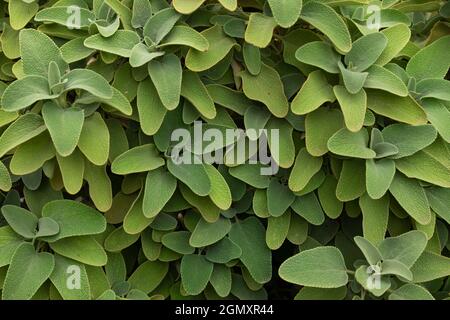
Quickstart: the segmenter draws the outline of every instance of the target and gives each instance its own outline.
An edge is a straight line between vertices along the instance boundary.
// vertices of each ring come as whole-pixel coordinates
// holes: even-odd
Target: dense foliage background
[[[72,0],[10,0],[1,2],[0,109],[0,185],[2,203],[0,225],[0,287],[2,299],[293,299],[450,299],[450,83],[446,77],[450,64],[450,3],[437,0]],[[279,153],[268,139],[273,158],[281,169],[272,176],[259,174],[265,164],[234,163],[227,153],[222,164],[175,164],[171,158],[173,129],[193,130],[195,121],[202,121],[205,129],[279,129]],[[216,141],[211,150],[237,147]],[[198,157],[205,151],[186,150]],[[254,153],[246,149],[244,161]],[[256,140],[258,135],[241,139]]]

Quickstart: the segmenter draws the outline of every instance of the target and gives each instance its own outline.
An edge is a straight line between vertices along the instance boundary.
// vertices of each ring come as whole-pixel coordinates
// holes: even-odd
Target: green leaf
[[[27,239],[31,239],[34,238],[37,231],[38,218],[36,215],[29,211],[20,207],[12,205],[4,205],[1,209],[3,216],[10,227],[18,234]]]
[[[231,167],[229,170],[230,175],[248,184],[253,187],[261,189],[265,189],[269,186],[270,178],[269,176],[260,174],[263,167],[257,164],[248,164],[246,163],[235,167]]]
[[[1,103],[3,110],[11,112],[20,110],[32,105],[37,101],[51,99],[57,97],[57,95],[52,94],[49,88],[48,81],[45,77],[36,75],[29,75],[13,82],[7,87],[2,96]]]
[[[237,0],[218,0],[224,8],[230,11],[235,11],[237,7]]]
[[[282,263],[279,269],[279,274],[282,279],[288,282],[309,287],[326,288],[337,288],[347,284],[348,280],[344,259],[339,249],[332,247],[320,247],[303,251],[291,257]]]
[[[363,129],[357,132],[352,132],[346,129],[347,128],[342,128],[330,137],[327,144],[329,150],[334,153],[339,155],[358,158],[366,159],[370,159],[375,157],[375,152],[367,147],[369,138],[367,131]]]
[[[445,53],[450,51],[450,36],[444,36],[423,48],[414,55],[409,61],[406,67],[406,72],[417,80],[428,78],[444,78],[448,70],[450,63],[450,57]]]
[[[329,6],[321,3],[312,1],[313,2],[307,2],[303,7],[300,17],[326,35],[336,47],[340,51],[344,52],[349,52],[352,46],[350,35],[347,26],[341,17]]]
[[[365,35],[357,39],[353,44],[351,49],[345,56],[345,63],[352,71],[356,71],[360,72],[365,70],[377,61],[377,60],[387,45],[388,41],[383,33],[370,33],[372,34]]]
[[[162,51],[150,51],[148,47],[145,44],[141,43],[137,43],[132,49],[130,55],[129,62],[132,67],[139,67],[144,65],[148,62],[158,57],[162,56],[166,53]]]
[[[314,192],[312,192],[302,196],[298,196],[291,206],[293,210],[311,224],[316,225],[321,225],[325,220],[325,215],[316,196]]]
[[[127,174],[140,172],[144,172],[156,169],[164,165],[165,162],[163,158],[160,157],[157,148],[152,144],[147,144],[138,146],[128,150],[122,154],[115,158],[111,166],[111,170],[116,174],[120,174],[124,175]]]
[[[95,101],[101,102],[119,111],[125,115],[131,115],[132,113],[132,108],[130,103],[124,95],[117,89],[113,87],[112,88],[113,92],[113,96],[111,98],[107,99],[106,99],[95,97]]]
[[[434,212],[448,223],[450,223],[450,211],[447,209],[450,208],[450,190],[447,188],[427,188],[426,190],[428,199],[431,207]]]
[[[192,71],[199,72],[209,69],[219,63],[223,59],[225,58],[230,51],[236,44],[233,38],[228,37],[223,31],[221,25],[216,25],[201,32],[201,34],[209,44],[207,51],[201,51],[194,48],[189,49],[185,61],[186,67]]]
[[[377,65],[374,65],[367,69],[368,75],[363,86],[366,88],[378,89],[386,91],[394,94],[399,96],[406,97],[408,94],[408,90],[401,78],[396,75],[392,72],[385,68]]]
[[[162,103],[159,97],[155,87],[150,79],[147,78],[146,80],[140,82],[138,86],[137,97],[137,107],[139,115],[140,125],[143,132],[147,135],[154,135],[158,131],[162,124],[167,111],[167,110]]]
[[[435,141],[437,134],[435,128],[431,125],[424,125],[414,126],[403,124],[393,124],[384,128],[382,132],[385,143],[386,141],[394,145],[398,148],[399,152],[398,154],[391,156],[391,158],[398,159],[412,155],[428,146]]]
[[[332,86],[328,82],[323,72],[319,70],[309,73],[307,79],[302,86],[300,90],[294,98],[291,105],[291,109],[294,114],[303,115],[312,112],[318,108],[326,102],[332,102],[336,99]]]
[[[419,95],[421,99],[428,98],[434,98],[447,101],[450,101],[450,81],[441,79],[425,79],[417,82],[415,90]]]
[[[409,283],[408,283],[395,290],[389,295],[388,299],[391,300],[435,300],[428,290],[421,286],[415,284]]]
[[[252,105],[252,101],[245,96],[242,92],[234,90],[222,85],[213,84],[211,85],[207,85],[208,92],[214,101],[216,103],[241,115],[244,115],[247,109]]]
[[[106,166],[96,166],[85,159],[85,167],[84,178],[87,182],[89,186],[89,195],[97,209],[103,212],[109,210],[112,204],[112,188],[111,181],[109,177],[106,172]]]
[[[101,266],[105,265],[107,261],[107,257],[106,253],[101,245],[93,238],[89,236],[82,236],[80,237],[73,237],[61,239],[55,242],[50,244],[51,249],[57,253],[68,258],[81,262],[88,265],[97,266]]]
[[[231,269],[226,266],[219,264],[215,264],[212,275],[211,274],[210,282],[217,294],[221,297],[225,297],[229,295],[231,290],[232,284],[232,280]]]
[[[15,120],[17,120],[8,126],[4,131],[0,139],[0,149],[2,153],[2,157],[6,153],[11,149],[29,140],[38,135],[45,130],[45,126],[43,122],[41,117],[33,113],[29,113],[21,116],[19,122],[17,112],[16,115],[6,120],[8,121],[2,125],[7,124]],[[9,118],[9,114],[7,117]]]
[[[163,105],[169,110],[173,110],[178,106],[180,98],[182,79],[182,69],[180,60],[175,54],[168,54],[159,59],[154,59],[148,63],[148,71],[151,78]]]
[[[368,95],[368,108],[378,114],[397,121],[413,125],[421,125],[427,123],[427,118],[425,112],[417,102],[411,97],[401,97],[378,90],[367,91]]]
[[[227,237],[225,237],[218,242],[207,248],[206,255],[206,259],[212,262],[217,263],[226,263],[234,259],[238,259],[242,254],[241,248]]]
[[[343,286],[338,288],[330,288],[332,289],[323,288],[303,287],[297,294],[294,298],[294,300],[342,300],[346,297],[347,291],[347,286]]]
[[[403,48],[407,45],[409,40],[411,36],[411,31],[407,25],[402,23],[399,23],[382,30],[381,29],[381,33],[385,36],[387,40],[387,44],[381,54],[374,64],[382,66],[388,63],[400,53]]]
[[[445,105],[441,102],[437,100],[433,99],[424,99],[422,102],[426,116],[430,123],[434,126],[441,136],[446,142],[450,142],[450,112]]]
[[[177,183],[176,179],[168,172],[161,168],[156,169],[148,172],[146,179],[145,184],[143,203],[143,212],[146,217],[150,218],[154,217],[163,209],[166,204],[170,199],[174,193],[176,189]]]
[[[209,164],[205,164],[204,168],[209,178],[211,185],[211,189],[209,193],[209,196],[216,206],[223,210],[227,210],[230,208],[232,201],[232,197],[230,189],[225,179],[217,169],[213,165]]]
[[[140,235],[139,233],[135,234],[128,234],[123,226],[121,226],[110,233],[107,237],[104,242],[104,246],[107,251],[112,252],[119,252],[126,248],[130,246],[138,240]],[[154,228],[157,229],[156,222]],[[139,208],[139,206],[136,207]],[[153,220],[156,221],[158,220]]]
[[[175,24],[181,17],[181,15],[171,8],[166,8],[159,11],[147,20],[147,22],[144,27],[143,33],[145,37],[147,37],[155,44],[159,44],[167,35],[171,31]]]
[[[119,56],[128,58],[131,56],[131,52],[134,46],[139,43],[140,40],[138,34],[133,31],[125,30],[119,30],[111,36],[107,38],[102,37],[100,34],[96,34],[89,37],[84,41],[84,45],[89,48],[110,53],[115,54]]]
[[[130,9],[125,5],[118,0],[105,0],[105,2],[110,8],[115,11],[120,18],[120,19],[124,28],[130,30],[128,29],[132,29],[131,22],[132,17],[132,13]]]
[[[182,78],[181,91],[181,95],[189,101],[205,118],[210,119],[215,118],[217,114],[214,102],[203,83],[198,74],[187,70],[184,70]]]
[[[63,76],[61,81],[65,83],[65,91],[79,89],[87,91],[93,95],[102,99],[109,99],[113,97],[113,91],[108,83],[102,76],[95,72],[91,70],[87,69],[74,69],[69,72]]]
[[[142,201],[143,199],[142,190],[132,203],[123,220],[123,229],[127,234],[134,235],[138,235],[151,224],[155,220],[152,218],[147,218],[144,214],[143,209],[143,205]],[[129,237],[132,239],[134,237]]]
[[[343,127],[344,123],[342,113],[336,109],[320,108],[308,114],[305,121],[306,148],[309,153],[314,156],[321,156],[328,152],[327,142],[329,141],[330,137]]]
[[[79,7],[76,12],[71,6],[58,6],[54,7],[45,8],[37,13],[34,18],[35,21],[42,22],[51,22],[55,23],[74,29],[86,28],[96,19],[95,14],[87,9]],[[74,14],[77,14],[77,18],[74,19]]]
[[[365,168],[365,161],[357,159],[345,159],[342,163],[342,168],[339,176],[338,183],[336,187],[336,196],[338,200],[343,201],[349,201],[354,200],[361,196],[365,191],[366,187],[365,186],[364,172]]]
[[[396,173],[389,189],[390,192],[398,202],[414,220],[421,224],[427,224],[431,218],[429,203],[424,190],[416,179],[410,179],[399,173]]]
[[[144,27],[145,24],[152,14],[152,8],[150,2],[149,2],[145,0],[134,0],[133,2],[131,23],[134,29],[135,28]]]
[[[280,248],[285,240],[288,234],[290,225],[291,217],[291,212],[287,212],[282,215],[278,217],[269,217],[266,232],[266,243],[268,247],[272,250],[276,250]]]
[[[431,252],[425,251],[417,260],[411,268],[411,272],[413,273],[413,282],[418,283],[426,282],[445,277],[448,277],[450,274],[450,258]]]
[[[68,156],[73,153],[79,141],[84,122],[84,112],[82,109],[75,107],[63,109],[51,101],[44,104],[42,111],[42,116],[52,139],[57,152],[64,157]]]
[[[409,281],[411,281],[413,277],[412,273],[411,272],[408,267],[403,264],[403,263],[396,260],[385,259],[381,264],[381,274],[384,275],[396,275]]]
[[[85,266],[76,262],[76,261],[69,259],[59,255],[54,255],[55,262],[55,266],[50,278],[51,282],[56,288],[61,296],[65,300],[87,300],[91,299],[91,293],[89,281]],[[68,286],[69,283],[72,286]]]
[[[220,215],[220,209],[211,201],[209,197],[203,197],[198,195],[191,191],[188,187],[181,183],[180,190],[182,195],[185,200],[200,212],[201,216],[207,221],[211,223],[217,221]]]
[[[260,221],[254,217],[250,217],[233,225],[229,234],[230,239],[241,248],[242,254],[239,258],[244,265],[248,270],[253,279],[260,284],[270,281],[272,274],[272,258],[270,249],[267,246],[265,242],[265,230]]]
[[[213,270],[214,264],[206,260],[204,256],[200,255],[191,254],[189,255],[184,255],[181,260],[181,266],[180,271],[181,275],[181,279],[184,290],[190,295],[198,295],[204,290],[208,283],[211,277]]]
[[[174,0],[173,3],[174,8],[179,12],[183,14],[190,14],[197,10],[205,1],[206,0],[187,0],[189,1],[183,0]]]
[[[21,59],[23,64],[23,70],[26,75],[38,75],[47,77],[48,73],[48,68],[51,61],[56,62],[61,72],[64,73],[68,67],[62,56],[61,52],[54,42],[48,36],[41,32],[33,29],[22,29],[19,34],[20,50]]]
[[[277,117],[281,118],[286,116],[289,110],[289,106],[280,77],[277,71],[263,63],[260,72],[256,77],[247,72],[240,73],[241,79],[242,77],[243,90],[246,96],[251,99],[261,102],[269,109],[271,113]]]
[[[247,68],[250,74],[254,75],[258,75],[261,70],[261,54],[260,49],[253,45],[246,42],[245,42],[243,46],[243,54],[245,65]]]
[[[108,159],[109,151],[110,138],[108,129],[101,115],[97,111],[94,114],[86,118],[78,141],[78,146],[81,151],[93,164],[98,165],[102,165],[106,163]]]
[[[305,188],[308,183],[315,174],[319,171],[322,166],[323,161],[322,157],[314,157],[309,154],[306,148],[302,148],[298,153],[293,167],[290,174],[288,182],[288,186],[292,191],[297,192]]]
[[[268,46],[272,39],[273,31],[277,25],[276,20],[272,17],[267,16],[261,13],[251,13],[250,15],[245,33],[245,41],[259,48],[264,48]]]
[[[50,242],[54,242],[60,239],[76,236],[99,234],[106,230],[106,221],[102,214],[90,207],[80,202],[68,200],[55,200],[47,203],[43,208],[42,213],[43,217],[47,217],[52,219],[57,222],[60,228],[60,231],[57,235],[45,238],[45,241]]]
[[[414,154],[414,155],[396,160],[396,165],[397,169],[408,177],[422,180],[442,187],[449,188],[450,186],[450,169],[447,164],[447,162],[440,159],[431,153],[427,152],[427,149],[425,149]]]
[[[39,4],[34,1],[12,1],[8,3],[8,11],[10,18],[10,23],[13,29],[19,30],[26,26],[28,22],[32,19],[39,9]]]
[[[332,175],[328,175],[322,185],[319,187],[318,192],[320,203],[324,211],[330,218],[335,219],[341,214],[343,207],[343,203],[338,199],[336,195],[337,181]]]
[[[338,65],[339,68],[342,76],[345,87],[349,92],[349,93],[354,94],[358,93],[362,88],[368,76],[368,72],[364,72],[354,71],[348,68],[345,68],[341,62],[339,62]]]
[[[43,217],[39,219],[37,228],[36,237],[42,238],[43,237],[55,235],[59,233],[60,229],[59,225],[56,221],[51,218],[45,217]]]
[[[179,25],[173,27],[169,34],[163,40],[158,47],[163,48],[167,46],[172,46],[176,45],[187,46],[194,49],[198,51],[205,52],[208,50],[210,45],[208,39],[201,33],[190,27]]]
[[[295,24],[299,18],[302,7],[303,1],[301,0],[268,0],[269,5],[271,9],[273,15],[275,19],[280,26],[284,28],[288,28]]]
[[[13,255],[18,247],[24,242],[22,237],[15,233],[11,227],[7,226],[0,227],[0,247],[1,251],[0,258],[0,266],[4,267],[10,264]]]
[[[409,268],[413,266],[424,250],[427,244],[427,239],[426,234],[420,231],[414,230],[400,235],[400,236],[388,238],[384,240],[380,243],[378,247],[384,260],[390,259],[399,261],[405,265]]]
[[[231,224],[229,220],[224,218],[220,217],[216,222],[210,223],[202,219],[199,220],[189,240],[190,245],[197,248],[204,247],[211,245],[218,242],[222,239],[227,235],[231,228]]]
[[[19,36],[19,31],[12,29],[7,23],[3,24],[3,31],[1,37],[0,35],[1,47],[3,52],[5,56],[9,59],[15,59],[20,57]]]
[[[3,285],[2,295],[2,299],[7,300],[26,300],[31,299],[38,290],[51,274],[55,265],[54,257],[49,253],[36,251],[32,244],[28,243],[24,243],[18,247],[13,256]]]
[[[116,17],[112,23],[106,20],[97,20],[95,23],[96,26],[100,35],[106,38],[110,37],[116,33],[119,28],[120,24],[120,20],[119,16],[116,16]]]
[[[173,162],[172,158],[167,160],[167,167],[170,173],[182,182],[186,184],[194,193],[200,196],[206,196],[210,193],[211,189],[211,183],[208,175],[202,163],[196,164],[197,163],[187,164],[182,163],[178,164]]]
[[[271,156],[274,161],[282,168],[290,168],[294,162],[295,158],[295,147],[293,137],[293,129],[289,123],[286,120],[277,118],[271,118],[268,122],[266,128],[268,130],[267,133],[268,144],[271,151]]]
[[[8,191],[11,189],[12,185],[11,177],[8,170],[5,165],[1,162],[0,163],[0,190],[4,191]]]
[[[81,153],[76,149],[70,156],[64,157],[58,155],[56,156],[59,167],[61,174],[64,186],[67,192],[71,194],[75,194],[79,192],[81,188],[83,183],[84,173],[84,165],[85,167],[84,159]]]
[[[383,159],[379,160],[371,159],[366,160],[366,171],[365,175],[366,179],[366,187],[368,195],[373,199],[379,199],[386,193],[390,186],[394,177],[396,170],[396,163],[391,159]]]

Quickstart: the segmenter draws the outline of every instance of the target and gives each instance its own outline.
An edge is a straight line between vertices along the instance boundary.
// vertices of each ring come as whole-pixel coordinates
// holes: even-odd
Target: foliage
[[[0,290],[2,299],[444,299],[450,299],[450,80],[450,2],[435,0],[172,0],[11,0],[2,2],[0,69],[0,186],[1,192],[0,245]],[[237,148],[237,141],[211,143],[211,151],[226,150],[222,164],[197,163],[180,165],[170,156],[176,143],[170,139],[174,130],[182,128],[192,131],[200,120],[207,129],[279,129],[279,151],[269,139],[269,149],[280,170],[270,176],[259,173],[267,163],[247,163],[255,151],[245,149],[245,159],[235,163],[228,152]],[[193,159],[206,155],[206,150],[185,150]],[[246,140],[262,140],[261,136],[249,135]],[[373,14],[378,15],[378,25],[373,26]]]

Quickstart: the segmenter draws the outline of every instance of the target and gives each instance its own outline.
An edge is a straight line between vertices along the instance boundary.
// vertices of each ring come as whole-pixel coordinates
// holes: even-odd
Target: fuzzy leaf
[[[335,45],[337,49],[343,52],[349,52],[352,46],[349,32],[345,23],[339,15],[329,6],[318,2],[308,2],[303,7],[300,18],[307,22],[325,34],[331,41]]]
[[[50,253],[44,252],[36,252],[32,244],[30,243],[24,243],[18,247],[13,256],[4,281],[2,293],[2,299],[7,300],[26,300],[31,299],[41,286],[48,278],[54,269],[55,263],[54,258]]]
[[[276,70],[264,64],[263,63],[260,72],[256,77],[247,72],[242,72],[241,74],[244,92],[247,97],[253,100],[259,101],[266,105],[272,114],[279,118],[287,116],[289,106],[282,84],[279,74]]]
[[[66,157],[73,153],[79,141],[84,122],[84,112],[82,109],[75,107],[64,109],[51,102],[44,103],[42,110],[42,115],[47,128],[53,141],[56,151],[62,156]]]
[[[279,270],[279,275],[283,280],[300,285],[312,287],[325,288],[337,288],[347,284],[348,280],[344,259],[340,251],[334,247],[320,247],[303,251],[291,257],[282,263]]]
[[[301,115],[306,114],[315,110],[326,102],[332,102],[336,99],[331,85],[329,85],[327,80],[323,72],[318,70],[309,74],[307,79],[302,86],[300,90],[297,94],[293,100],[291,106],[292,113]]]

